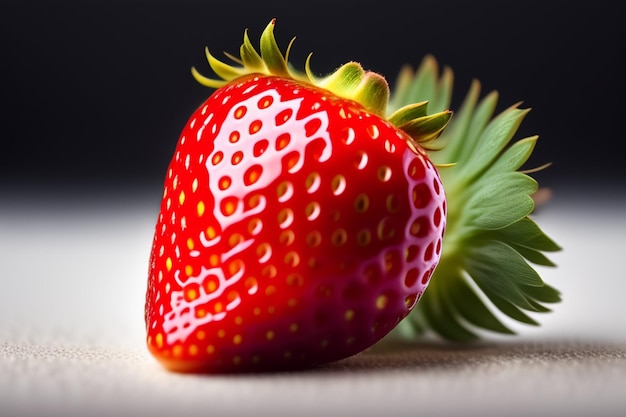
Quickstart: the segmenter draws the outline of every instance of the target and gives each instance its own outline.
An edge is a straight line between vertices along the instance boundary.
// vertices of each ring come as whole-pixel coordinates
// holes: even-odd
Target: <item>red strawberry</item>
[[[207,54],[212,67],[225,81],[209,80],[195,73],[198,80],[212,87],[222,86],[196,110],[184,128],[168,170],[151,254],[145,316],[149,351],[167,368],[175,371],[218,372],[285,369],[333,361],[358,353],[382,338],[409,313],[426,288],[439,259],[446,220],[446,200],[437,171],[417,142],[435,138],[449,120],[449,111],[426,117],[425,103],[409,106],[386,119],[382,116],[388,96],[387,85],[379,75],[364,72],[356,63],[347,64],[328,78],[317,80],[291,71],[275,43],[272,21],[261,37],[262,56],[258,55],[245,35],[242,50],[243,69],[229,67]]]

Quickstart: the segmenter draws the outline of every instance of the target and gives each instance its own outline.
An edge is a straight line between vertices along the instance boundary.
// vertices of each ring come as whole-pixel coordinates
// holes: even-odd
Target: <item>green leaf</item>
[[[446,147],[451,147],[449,158],[450,162],[454,162],[466,170],[477,171],[477,167],[473,161],[481,156],[474,151],[477,146],[488,123],[495,110],[498,94],[494,92],[489,95],[479,102],[470,115],[467,125],[461,132],[452,132],[460,135],[457,137],[447,138]],[[468,97],[467,105],[473,107],[472,99],[475,97]],[[469,179],[472,176],[464,173],[461,175],[467,175]],[[478,95],[478,91],[473,92],[469,92]]]
[[[407,65],[402,68],[395,82],[395,88],[388,106],[388,112],[390,114],[405,106],[422,101],[428,101],[431,113],[438,113],[449,109],[449,104],[451,100],[453,74],[449,67],[444,68],[440,79],[438,79],[439,65],[433,56],[427,55],[423,60],[416,72],[413,71],[411,67]],[[420,101],[420,97],[425,98]]]
[[[408,105],[404,106],[396,111],[387,118],[388,121],[394,125],[399,126],[414,119],[426,116],[427,112],[428,103],[426,100],[421,102],[415,103]]]
[[[561,301],[560,292],[547,284],[540,287],[536,287],[532,286],[524,288],[524,292],[529,296],[538,301],[544,303],[556,303]]]
[[[261,34],[260,47],[260,56],[271,73],[279,76],[290,77],[289,69],[286,60],[278,46],[273,32],[275,24],[275,20],[272,20]]]
[[[531,262],[537,265],[553,267],[557,265],[541,252],[537,250],[523,246],[515,244],[510,245],[517,251],[526,259]]]
[[[493,293],[486,293],[487,296],[494,305],[503,313],[513,319],[519,322],[530,325],[537,326],[540,324],[535,320],[526,314],[522,312],[519,308],[505,298],[500,296]]]
[[[430,330],[444,338],[457,341],[474,341],[480,329],[505,334],[513,334],[505,319],[531,325],[539,324],[531,314],[545,314],[551,310],[547,305],[562,301],[559,291],[545,283],[530,263],[545,266],[555,266],[545,253],[561,249],[530,217],[535,207],[531,195],[539,188],[536,180],[527,172],[519,171],[532,155],[538,140],[537,135],[518,140],[513,139],[528,111],[514,105],[496,115],[498,92],[492,92],[480,99],[480,83],[474,80],[461,105],[436,141],[435,149],[444,145],[443,149],[429,152],[429,156],[436,165],[454,164],[438,170],[446,193],[448,211],[440,261],[431,279],[428,289],[407,319],[422,334]],[[428,100],[429,112],[449,108],[453,77],[451,71],[438,78],[438,66],[432,57],[426,57],[416,74],[404,68],[389,102],[397,108]]]
[[[471,158],[466,166],[474,172],[479,172],[488,167],[509,142],[527,113],[527,111],[521,110],[514,108],[510,108],[495,117],[487,126],[478,137],[481,139],[475,145],[471,152]]]
[[[262,58],[258,53],[252,44],[249,38],[248,34],[248,30],[245,30],[243,43],[240,48],[240,53],[241,59],[245,67],[251,68],[252,70],[257,69],[265,68],[265,64]]]
[[[445,291],[436,291],[436,288],[432,297],[424,298],[419,302],[423,304],[423,309],[424,317],[431,328],[439,334],[450,340],[461,341],[466,341],[475,340],[479,337],[460,323],[458,314],[454,311],[454,307],[447,295]]]
[[[219,60],[214,57],[210,52],[208,48],[205,48],[205,54],[208,62],[210,66],[217,76],[223,79],[231,79],[236,78],[240,76],[244,73],[242,69],[234,67]]]
[[[504,282],[508,283],[535,286],[543,286],[543,281],[537,272],[531,268],[517,252],[509,246],[499,241],[487,241],[483,243],[477,243],[467,250],[468,257],[467,262],[467,269],[473,277],[473,271],[483,271],[488,275],[487,279],[494,280],[498,277]]]
[[[494,163],[490,169],[493,172],[517,170],[526,162],[531,155],[537,142],[538,136],[533,136],[518,141],[511,145]]]
[[[523,246],[527,248],[532,248],[537,250],[553,252],[562,249],[554,241],[547,236],[531,218],[525,217],[519,221],[493,233],[493,238],[505,242],[513,242],[518,246]]]
[[[507,334],[514,334],[514,332],[504,325],[489,309],[468,283],[465,277],[459,274],[456,278],[454,284],[448,286],[449,294],[458,314],[470,323],[478,327],[500,333]]]
[[[436,138],[444,128],[450,119],[451,114],[448,110],[443,112],[417,118],[404,123],[398,127],[405,132],[419,143],[422,142],[427,142]]]
[[[496,176],[487,181],[483,181],[472,186],[469,192],[474,193],[467,201],[465,209],[470,213],[471,224],[481,229],[496,229],[508,226],[530,214],[534,208],[534,203],[530,195],[536,191],[537,183],[531,178],[519,172],[508,172]]]
[[[426,56],[419,67],[413,80],[406,91],[406,95],[404,99],[405,103],[403,105],[409,104],[415,102],[426,101],[430,101],[436,94],[438,71],[438,65],[436,60],[431,56]]]

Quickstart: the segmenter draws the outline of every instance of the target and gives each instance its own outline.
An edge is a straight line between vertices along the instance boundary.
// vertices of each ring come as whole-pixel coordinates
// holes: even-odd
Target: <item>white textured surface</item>
[[[241,416],[246,414],[285,416],[359,415],[364,416],[447,416],[464,415],[618,416],[626,409],[626,276],[623,261],[626,251],[626,204],[619,202],[597,207],[597,199],[578,200],[574,194],[558,197],[537,214],[539,223],[566,250],[552,256],[560,268],[540,270],[547,281],[563,291],[564,300],[552,314],[536,316],[543,324],[540,328],[518,327],[520,337],[487,341],[479,346],[465,349],[431,345],[385,346],[319,369],[289,374],[208,377],[176,375],[162,370],[144,350],[142,316],[148,256],[157,209],[157,199],[87,199],[77,204],[65,204],[54,199],[15,197],[11,190],[0,190],[0,417],[25,416],[140,415],[167,416]]]

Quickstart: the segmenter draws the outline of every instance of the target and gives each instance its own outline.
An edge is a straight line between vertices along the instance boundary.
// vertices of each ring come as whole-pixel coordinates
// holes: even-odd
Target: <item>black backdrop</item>
[[[359,60],[366,68],[385,74],[392,83],[403,63],[417,64],[428,52],[455,71],[455,104],[460,102],[472,78],[481,79],[484,92],[496,89],[500,92],[500,110],[520,100],[532,109],[520,129],[520,136],[541,135],[533,160],[538,165],[551,161],[555,164],[540,179],[548,182],[611,178],[622,181],[624,160],[621,145],[624,141],[624,16],[620,2],[603,0],[580,2],[551,0],[499,1],[482,0],[342,2],[305,1],[111,0],[3,0],[0,7],[1,113],[0,183],[61,183],[84,182],[100,184],[160,183],[184,122],[210,91],[196,84],[188,72],[192,65],[206,70],[203,50],[237,52],[246,26],[255,42],[270,18],[277,17],[276,36],[283,49],[293,36],[298,36],[291,55],[295,65],[302,63],[309,52],[314,51],[312,66],[320,75],[349,60]]]

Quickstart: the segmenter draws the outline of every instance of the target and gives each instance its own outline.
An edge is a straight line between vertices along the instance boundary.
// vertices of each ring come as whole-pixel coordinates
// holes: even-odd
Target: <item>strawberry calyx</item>
[[[538,326],[539,322],[530,315],[552,311],[548,306],[561,301],[560,292],[542,279],[535,267],[556,267],[547,254],[560,251],[561,247],[545,233],[533,219],[535,204],[533,197],[538,189],[538,182],[530,175],[550,164],[533,169],[522,169],[531,156],[539,136],[516,138],[518,129],[529,110],[520,108],[518,103],[496,113],[498,94],[495,90],[481,98],[481,84],[474,79],[460,107],[455,110],[455,117],[432,145],[441,151],[428,154],[434,164],[453,162],[453,166],[439,171],[448,202],[447,220],[440,261],[425,296],[406,319],[393,331],[399,336],[413,338],[433,334],[449,340],[463,342],[476,340],[489,333],[509,335],[517,332],[513,324]],[[436,111],[449,108],[453,89],[453,71],[447,66],[441,72],[434,56],[426,56],[416,71],[407,66],[400,72],[390,98],[390,108],[416,107],[414,111],[419,112],[419,103],[428,98],[430,107]]]
[[[312,54],[307,57],[303,71],[296,70],[289,62],[289,54],[295,38],[290,41],[285,54],[280,50],[274,35],[274,28],[276,19],[272,19],[261,34],[259,53],[250,40],[247,29],[245,30],[239,57],[226,53],[224,54],[238,65],[234,66],[218,60],[206,47],[205,54],[210,67],[219,78],[210,78],[203,75],[194,67],[191,68],[192,76],[201,84],[210,88],[219,88],[238,78],[252,74],[289,78],[327,90],[340,97],[357,102],[367,110],[387,120],[392,124],[405,132],[412,140],[412,148],[416,151],[419,147],[429,150],[436,150],[429,145],[439,136],[448,123],[452,115],[451,111],[445,110],[429,115],[427,101],[408,105],[396,110],[387,117],[390,94],[389,84],[383,76],[372,71],[366,71],[359,63],[352,61],[344,64],[327,76],[319,77],[314,75],[310,65]]]

